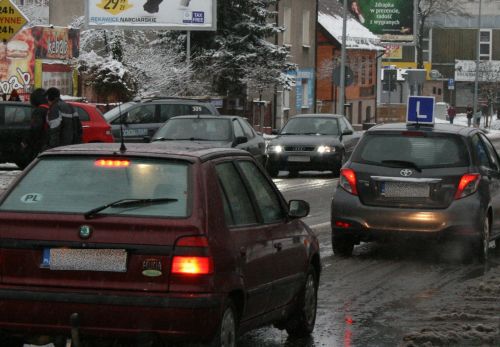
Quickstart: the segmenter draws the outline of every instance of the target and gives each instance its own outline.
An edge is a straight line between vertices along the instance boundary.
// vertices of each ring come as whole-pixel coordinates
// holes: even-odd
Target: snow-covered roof
[[[348,15],[346,23],[346,45],[347,49],[366,50],[378,50],[380,51],[385,50],[380,44],[379,46],[380,40],[379,38],[350,15]],[[321,0],[319,5],[318,22],[328,33],[340,43],[342,43],[342,35],[343,19],[341,14],[343,13],[342,8],[339,2]]]

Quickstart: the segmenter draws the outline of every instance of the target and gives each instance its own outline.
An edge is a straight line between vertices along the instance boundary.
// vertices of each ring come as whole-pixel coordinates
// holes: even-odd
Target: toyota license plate
[[[424,183],[402,182],[382,182],[381,187],[381,194],[386,197],[391,198],[426,198],[430,196],[430,188],[429,184]]]
[[[310,160],[311,160],[309,156],[289,156],[288,159],[289,162],[310,162]]]

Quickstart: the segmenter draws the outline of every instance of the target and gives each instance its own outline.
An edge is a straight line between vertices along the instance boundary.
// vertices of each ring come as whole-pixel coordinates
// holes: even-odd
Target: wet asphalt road
[[[356,247],[352,258],[334,258],[331,248],[329,214],[331,197],[336,187],[337,179],[328,174],[302,174],[297,178],[287,178],[285,171],[274,181],[287,199],[303,199],[310,202],[311,214],[303,220],[314,229],[320,239],[323,270],[319,288],[318,315],[314,333],[309,339],[289,341],[286,332],[268,327],[240,336],[239,347],[292,347],[417,346],[500,346],[500,252],[494,252],[488,268],[476,263],[462,264],[452,245],[439,245],[426,243],[406,242],[390,244],[362,244]],[[0,189],[19,173],[14,168],[0,166]]]

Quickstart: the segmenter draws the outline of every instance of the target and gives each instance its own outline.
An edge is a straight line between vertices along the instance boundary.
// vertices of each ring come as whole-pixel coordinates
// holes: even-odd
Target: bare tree
[[[417,68],[421,69],[424,68],[423,55],[423,46],[427,21],[431,16],[439,14],[449,16],[463,16],[467,15],[462,4],[464,0],[417,0],[417,22],[418,26],[416,43],[417,57]]]

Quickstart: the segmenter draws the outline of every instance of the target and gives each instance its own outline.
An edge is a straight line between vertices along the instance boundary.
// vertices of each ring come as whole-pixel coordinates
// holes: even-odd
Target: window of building
[[[305,47],[310,47],[310,29],[309,31],[310,25],[310,11],[307,10],[303,12],[302,31],[302,45]]]
[[[367,78],[366,73],[366,57],[362,56],[364,57],[361,57],[361,63],[360,67],[361,73],[361,85],[365,85],[366,83]]]
[[[481,29],[480,32],[480,59],[483,60],[491,60],[492,42],[492,30],[490,29]]]
[[[283,43],[287,45],[291,45],[291,30],[292,26],[291,23],[292,16],[291,15],[291,8],[289,7],[284,7],[284,22],[283,24],[285,28],[285,30],[283,33]]]

